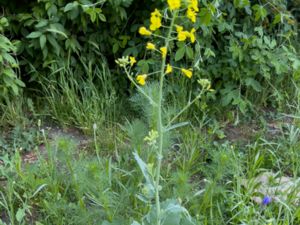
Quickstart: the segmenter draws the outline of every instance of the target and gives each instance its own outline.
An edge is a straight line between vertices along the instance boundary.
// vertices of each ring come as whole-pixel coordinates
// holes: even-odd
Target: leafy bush
[[[276,103],[273,99],[280,100],[281,96],[286,84],[289,85],[293,72],[299,69],[299,61],[297,58],[297,53],[292,44],[293,39],[297,33],[294,25],[296,22],[286,8],[286,1],[277,0],[272,2],[264,1],[259,4],[259,1],[245,1],[237,0],[232,2],[222,2],[207,3],[200,13],[202,17],[200,24],[202,31],[199,41],[200,48],[196,51],[196,55],[201,55],[198,59],[199,76],[206,76],[211,78],[214,82],[215,88],[218,92],[218,98],[222,106],[233,105],[237,105],[242,112],[246,111],[249,101],[256,103]]]
[[[19,8],[19,13],[15,16],[9,16],[12,24],[11,29],[15,37],[22,41],[17,53],[21,56],[24,71],[30,75],[30,80],[36,80],[47,76],[58,69],[65,68],[72,69],[73,73],[79,77],[84,77],[84,64],[96,64],[103,63],[103,59],[102,55],[111,51],[111,46],[121,45],[124,46],[126,41],[119,38],[123,24],[122,20],[126,19],[127,14],[124,8],[129,6],[132,1],[89,1],[85,0],[69,2],[56,0],[56,1],[43,0],[38,2],[33,1],[18,7],[14,4],[11,9],[12,11],[15,7]]]
[[[293,42],[297,34],[297,24],[288,7],[297,15],[297,2],[288,3],[286,0],[262,1],[237,0],[233,1],[211,1],[201,0],[196,25],[199,29],[197,43],[194,47],[183,44],[178,44],[173,62],[193,60],[196,78],[207,78],[211,80],[216,90],[215,94],[211,94],[207,97],[214,103],[208,109],[213,109],[215,105],[219,107],[236,106],[240,111],[245,112],[255,104],[267,106],[280,106],[286,95],[285,87],[290,86],[290,80],[295,76],[298,80],[299,68],[298,52]],[[29,80],[39,80],[63,68],[68,68],[78,77],[85,77],[84,66],[89,63],[96,64],[103,63],[103,54],[113,73],[119,73],[115,68],[114,59],[123,55],[144,56],[142,50],[146,40],[136,34],[140,24],[149,24],[148,15],[156,8],[161,7],[164,1],[116,0],[93,1],[83,0],[70,2],[44,0],[26,2],[22,4],[11,2],[11,7],[6,10],[9,16],[11,24],[11,32],[14,38],[19,38],[21,42],[19,53],[23,74],[30,74]],[[197,91],[191,86],[187,90],[185,83],[172,82],[172,86],[177,99],[179,93],[185,97],[191,95],[190,90]],[[126,93],[129,86],[123,76],[113,76],[114,86],[119,92]],[[140,72],[146,73],[154,62],[150,59],[139,61]],[[197,111],[207,108],[204,100],[199,106]],[[16,15],[9,14],[13,9]]]
[[[16,48],[12,42],[3,34],[5,28],[9,25],[7,20],[5,17],[1,17],[3,18],[0,18],[0,100],[7,97],[8,94],[12,94],[16,95],[19,93],[19,89],[20,87],[24,87],[24,83],[19,80],[16,73],[16,69],[18,68],[18,63],[14,57],[13,56],[16,50]]]

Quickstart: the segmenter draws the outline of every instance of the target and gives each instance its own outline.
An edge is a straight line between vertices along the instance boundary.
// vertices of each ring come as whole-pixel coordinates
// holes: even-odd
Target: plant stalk
[[[158,106],[158,125],[157,125],[159,136],[159,146],[157,160],[157,168],[155,182],[155,188],[156,194],[155,192],[156,212],[156,223],[157,225],[161,225],[161,213],[159,189],[160,179],[160,175],[161,167],[163,156],[163,144],[164,130],[162,114],[162,107],[163,89],[165,72],[166,58],[166,57],[162,58],[159,85],[159,96],[158,103],[157,108]],[[168,34],[167,39],[165,39],[165,46],[168,51],[169,44],[171,37],[172,32],[177,14],[177,11],[175,11],[172,18],[171,23]]]

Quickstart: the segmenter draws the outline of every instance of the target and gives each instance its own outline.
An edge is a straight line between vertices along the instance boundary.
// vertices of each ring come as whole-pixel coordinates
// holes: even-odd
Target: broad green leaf
[[[35,39],[36,38],[40,37],[42,34],[43,33],[39,31],[35,31],[33,32],[28,35],[27,34],[27,38]]]
[[[180,48],[176,51],[175,56],[175,61],[179,61],[180,60],[184,57],[185,51],[185,46],[184,46]]]
[[[115,53],[119,50],[119,43],[115,42],[117,43],[114,43],[112,50],[114,54]]]
[[[48,20],[42,19],[42,20],[38,22],[39,23],[35,25],[35,28],[41,28],[46,26],[47,24],[48,26]]]
[[[11,82],[10,87],[13,91],[14,94],[17,95],[18,95],[19,91],[19,89],[17,85],[13,83],[12,84]]]
[[[187,46],[186,49],[186,54],[189,59],[193,59],[194,58],[194,54],[193,49],[189,46]]]
[[[9,68],[7,68],[3,70],[2,73],[3,75],[7,75],[3,77],[3,79],[8,78],[14,78],[15,76],[15,74],[13,70]],[[5,82],[7,82],[7,84],[11,82],[11,79],[9,79]]]
[[[42,49],[43,59],[46,59],[48,55],[48,49],[49,48],[45,47]]]
[[[2,53],[2,56],[5,61],[10,65],[13,66],[11,65],[16,64],[16,60],[9,54],[7,53]]]
[[[249,6],[250,6],[250,1],[248,0],[234,0],[234,6],[238,8],[243,8]]]
[[[25,209],[21,208],[19,208],[16,214],[16,218],[19,223],[23,220],[26,214],[25,211]]]
[[[46,42],[46,36],[45,35],[41,35],[39,40],[40,42],[40,46],[42,50],[45,46]]]
[[[201,25],[208,26],[210,25],[212,16],[210,11],[206,8],[202,8],[200,11],[199,16],[200,14],[200,21]]]
[[[69,3],[64,7],[64,12],[67,12],[73,10],[75,8],[77,8],[78,4],[78,3],[76,0],[75,2]]]
[[[148,172],[148,167],[146,163],[142,160],[136,152],[133,153],[135,159],[138,164],[141,171],[146,181],[146,184],[149,185],[152,190],[154,190],[153,180],[151,176],[149,170]]]
[[[63,32],[59,30],[55,29],[52,28],[51,30],[50,28],[46,30],[49,32],[59,34],[65,38],[68,38],[67,34],[66,34]]]
[[[229,92],[223,95],[222,94],[221,102],[222,106],[226,106],[230,104],[233,100],[239,97],[239,90],[233,90]]]
[[[24,83],[20,80],[19,79],[15,79],[15,83],[19,86],[21,87],[25,87],[25,83]]]
[[[252,78],[247,78],[245,81],[246,86],[249,86],[253,88],[256,92],[260,92],[262,91],[262,87],[259,82]]]
[[[142,60],[138,61],[137,65],[141,68],[141,72],[144,73],[148,73],[149,69],[149,65],[147,60]]]
[[[106,22],[106,18],[104,14],[100,13],[99,14],[99,18],[102,22]]]
[[[264,6],[256,4],[256,6],[255,4],[252,8],[255,12],[255,21],[257,21],[261,19],[262,21],[267,15],[267,11],[264,7]]]
[[[215,53],[209,48],[206,48],[204,54],[204,56],[208,57],[207,58],[211,57],[215,57]]]
[[[47,35],[47,39],[52,46],[53,46],[55,51],[58,56],[60,52],[60,48],[61,48],[57,41],[56,40],[52,35]]]
[[[273,24],[277,24],[281,22],[282,22],[282,15],[283,14],[279,13],[274,17]]]

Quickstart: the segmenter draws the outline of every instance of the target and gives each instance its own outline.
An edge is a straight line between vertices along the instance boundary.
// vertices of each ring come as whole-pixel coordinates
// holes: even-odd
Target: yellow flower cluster
[[[184,31],[182,26],[178,26],[177,24],[176,29],[177,33],[177,37],[178,41],[184,41],[188,38],[190,38],[191,42],[194,43],[196,39],[195,32],[196,32],[195,28],[191,28],[193,29],[189,32],[188,31]]]
[[[179,0],[169,0],[167,1],[169,6],[170,10],[174,10],[179,9],[181,5],[181,1]]]
[[[156,8],[151,14],[150,20],[150,24],[149,29],[143,26],[139,28],[139,33],[144,36],[149,36],[153,35],[155,36],[153,32],[162,27],[162,16],[161,12]],[[185,30],[183,26],[176,25],[177,37],[177,41],[186,41],[188,38],[192,44],[196,41],[196,30],[197,29],[193,28],[189,31]],[[199,11],[198,4],[198,0],[184,0],[185,3],[187,3],[186,17],[195,24],[197,18],[197,14]],[[168,63],[165,67],[164,74],[171,74],[174,69],[178,69],[185,76],[189,78],[193,77],[193,72],[192,68],[187,69],[185,68],[180,68],[174,67]],[[161,53],[162,58],[167,58],[168,50],[166,46],[160,47],[156,46],[153,42],[148,42],[146,46],[146,50],[152,50]],[[178,10],[182,5],[183,0],[167,0],[168,6],[170,11]],[[143,86],[146,84],[146,80],[149,76],[146,74],[138,74],[135,79],[138,84]],[[136,59],[133,57],[129,57],[128,63],[132,66],[137,63]],[[210,86],[205,83],[205,88],[210,88]]]
[[[194,23],[196,22],[196,18],[197,12],[199,12],[198,4],[198,0],[189,0],[189,3],[188,8],[186,14],[187,18],[188,18]]]
[[[161,22],[162,16],[160,12],[159,12],[156,8],[155,11],[151,13],[150,24],[151,22],[150,26],[150,30],[153,31],[157,30],[158,29],[162,26]]]

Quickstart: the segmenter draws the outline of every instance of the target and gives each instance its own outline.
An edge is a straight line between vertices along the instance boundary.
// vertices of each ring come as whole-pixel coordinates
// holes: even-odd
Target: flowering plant
[[[169,204],[161,204],[160,199],[160,190],[161,170],[163,157],[164,139],[165,134],[171,130],[188,124],[187,122],[177,124],[173,124],[183,112],[185,112],[194,102],[198,100],[204,91],[212,91],[209,80],[205,79],[198,80],[199,85],[202,87],[200,92],[193,100],[188,102],[176,115],[167,122],[164,121],[163,112],[163,95],[165,83],[165,79],[176,72],[182,74],[184,78],[192,79],[193,75],[193,66],[185,67],[178,67],[174,64],[173,59],[172,51],[176,43],[181,43],[185,45],[192,45],[197,41],[195,23],[197,19],[196,14],[199,10],[197,0],[188,0],[184,1],[178,0],[167,0],[168,6],[164,11],[156,9],[151,13],[149,28],[143,26],[139,28],[139,34],[150,39],[145,46],[146,50],[151,52],[153,58],[160,62],[158,70],[149,73],[133,73],[135,64],[139,64],[134,56],[126,56],[116,61],[119,66],[123,68],[130,81],[135,85],[138,90],[150,103],[156,109],[157,117],[157,122],[156,131],[152,130],[149,134],[158,134],[144,139],[156,144],[157,163],[155,171],[149,171],[149,167],[143,161],[136,153],[134,155],[143,173],[147,184],[144,186],[148,189],[144,193],[152,193],[155,200],[155,206],[150,209],[154,212],[148,213],[156,216],[151,219],[151,224],[155,224],[160,225],[171,212],[167,212],[166,209],[162,210],[163,206]],[[143,87],[152,80],[156,80],[158,74],[158,97],[156,100],[148,94]],[[186,215],[189,221],[193,221],[189,217],[187,211],[177,203],[178,216]],[[174,201],[170,201],[174,204]]]

